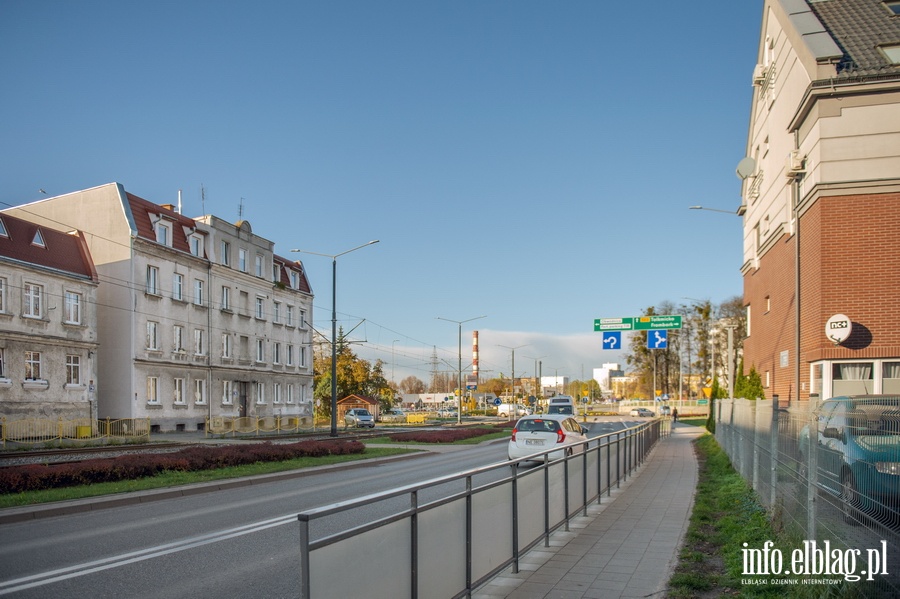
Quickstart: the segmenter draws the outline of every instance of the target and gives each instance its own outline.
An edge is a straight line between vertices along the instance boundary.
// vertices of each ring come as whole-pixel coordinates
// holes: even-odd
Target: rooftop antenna
[[[239,215],[238,222],[242,221],[243,219],[243,206],[244,198],[242,197],[240,198],[239,209]]]
[[[206,214],[205,205],[205,188],[202,183],[201,186],[201,212],[204,216]]]

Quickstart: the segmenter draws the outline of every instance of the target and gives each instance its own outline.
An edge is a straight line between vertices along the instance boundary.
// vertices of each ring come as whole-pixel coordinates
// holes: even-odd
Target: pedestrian
[[[674,408],[672,413],[673,421],[673,422],[677,422],[678,418],[678,412],[677,408]]]

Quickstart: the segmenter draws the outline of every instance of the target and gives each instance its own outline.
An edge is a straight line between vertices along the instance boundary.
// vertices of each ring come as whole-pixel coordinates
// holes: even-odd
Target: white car
[[[644,408],[635,408],[630,411],[630,416],[645,417],[653,417],[654,413],[648,409]]]
[[[561,448],[549,454],[550,459],[556,459],[575,452],[584,450],[584,446],[574,445],[588,440],[587,434],[588,430],[580,425],[573,417],[562,414],[545,414],[528,416],[520,419],[513,430],[508,446],[508,456],[510,460],[519,459],[557,447]],[[542,455],[530,461],[543,461]]]

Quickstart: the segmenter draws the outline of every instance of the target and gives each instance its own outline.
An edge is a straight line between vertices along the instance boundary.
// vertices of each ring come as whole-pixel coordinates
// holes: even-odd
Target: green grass
[[[30,492],[8,495],[0,495],[0,508],[16,507],[35,504],[78,499],[130,492],[148,490],[278,472],[397,455],[411,452],[403,448],[367,448],[364,454],[358,454],[309,458],[300,458],[279,462],[270,462],[211,470],[189,472],[173,471],[162,473],[156,476],[132,480]]]
[[[681,418],[677,421],[680,423],[695,426],[705,427],[707,419],[704,417],[702,418]]]

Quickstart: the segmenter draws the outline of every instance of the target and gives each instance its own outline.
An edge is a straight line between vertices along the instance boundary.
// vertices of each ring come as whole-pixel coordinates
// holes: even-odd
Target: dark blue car
[[[839,396],[824,401],[816,413],[817,429],[811,436],[809,426],[803,428],[800,435],[801,471],[805,473],[805,466],[813,445],[816,450],[816,484],[830,493],[840,498],[845,520],[852,524],[858,523],[858,511],[896,514],[900,505],[900,396],[892,395]]]

